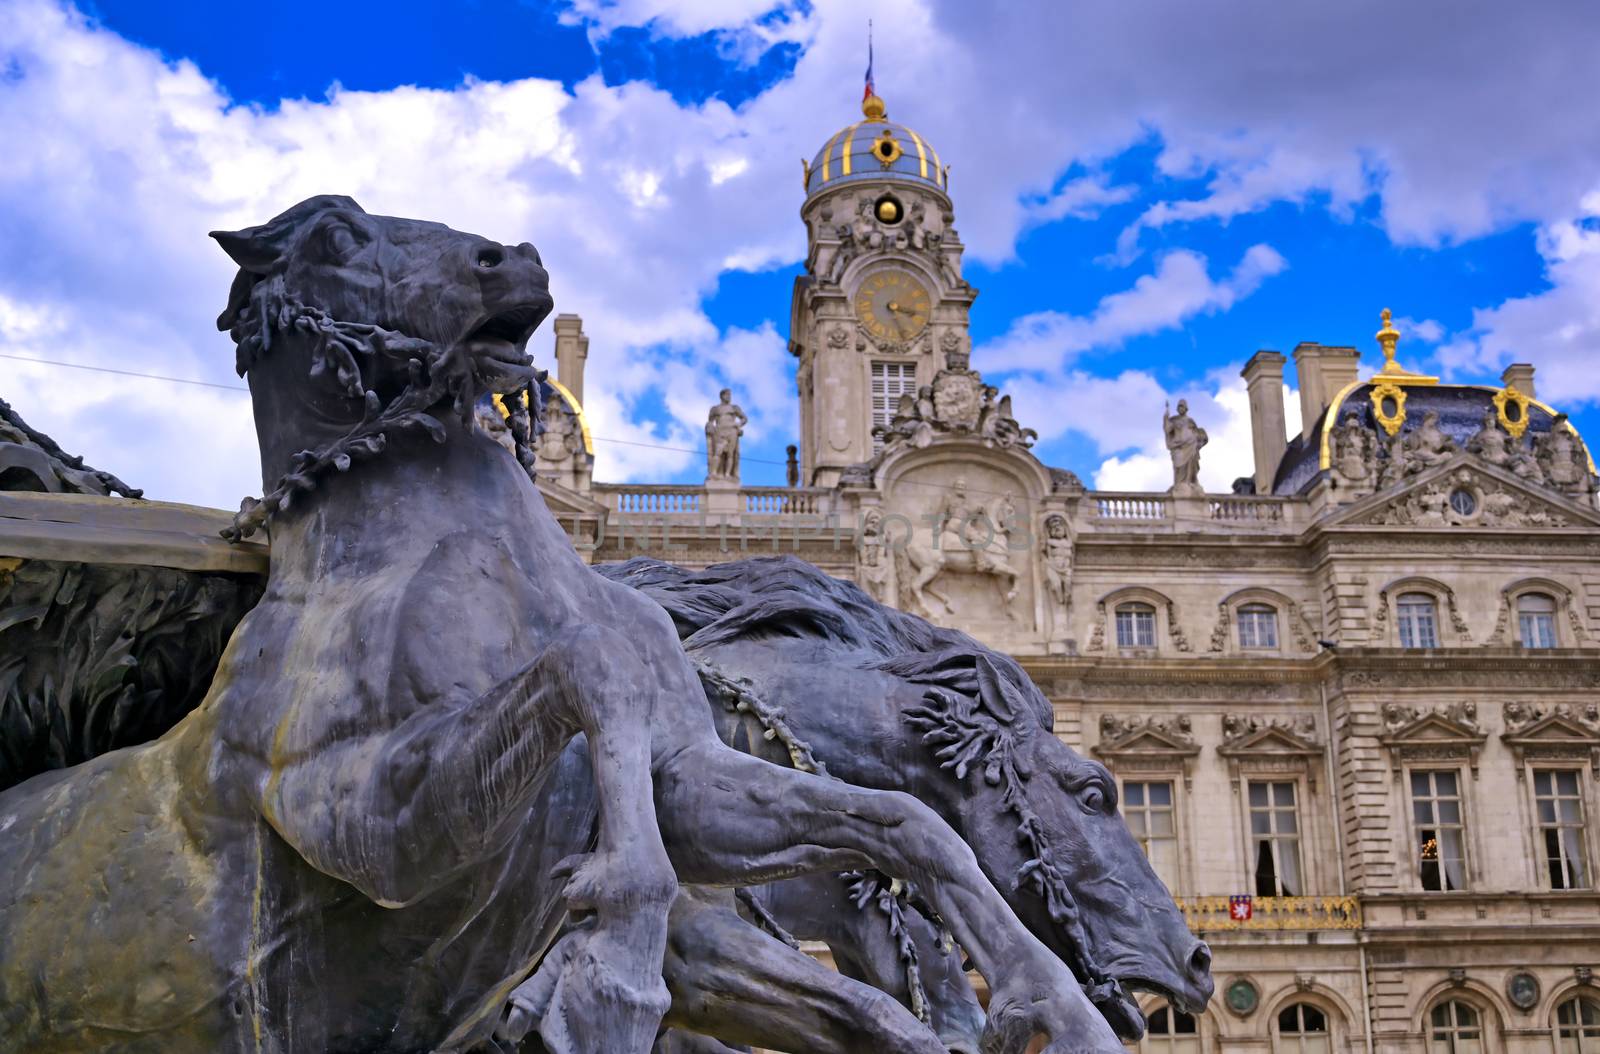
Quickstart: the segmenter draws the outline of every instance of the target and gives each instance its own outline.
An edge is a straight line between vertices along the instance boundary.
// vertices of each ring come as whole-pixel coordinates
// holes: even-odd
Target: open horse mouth
[[[547,293],[535,299],[505,309],[483,320],[467,334],[462,343],[472,345],[474,352],[502,363],[518,366],[530,366],[532,361],[525,349],[528,340],[552,308],[553,302]]]

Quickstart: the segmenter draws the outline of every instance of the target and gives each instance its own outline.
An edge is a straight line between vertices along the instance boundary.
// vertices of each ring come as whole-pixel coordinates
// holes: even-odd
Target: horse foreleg
[[[713,894],[685,891],[671,910],[665,976],[673,997],[666,1023],[725,1041],[798,1054],[946,1054],[940,1039],[887,994],[839,974],[751,925]]]
[[[535,1026],[550,1054],[645,1054],[651,1047],[670,999],[661,978],[668,914],[677,886],[655,819],[651,794],[648,721],[641,707],[655,692],[655,680],[618,632],[590,625],[564,635],[560,650],[548,655],[536,689],[570,711],[586,733],[599,809],[598,841],[594,852],[569,858],[557,866],[569,910],[591,917],[560,940],[534,974],[511,995],[511,1013],[500,1034],[516,1040]]]
[[[1046,949],[1021,923],[979,867],[970,847],[931,809],[904,793],[866,789],[764,762],[716,743],[691,746],[658,763],[656,778],[657,813],[676,871],[682,881],[707,884],[750,884],[816,871],[873,868],[914,882],[945,921],[988,982],[992,993],[984,1049],[989,1054],[1020,1054],[1037,1033],[1050,1037],[1052,1051],[1122,1051],[1119,1041],[1085,995],[1068,967]]]

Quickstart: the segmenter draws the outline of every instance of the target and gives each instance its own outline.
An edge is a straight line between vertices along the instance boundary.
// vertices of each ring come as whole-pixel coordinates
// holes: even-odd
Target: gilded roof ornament
[[[1396,361],[1396,346],[1401,334],[1391,323],[1391,310],[1385,307],[1381,312],[1382,327],[1375,335],[1386,361],[1380,372],[1386,374],[1403,374],[1408,373]]]
[[[868,121],[877,122],[886,121],[886,104],[882,98],[873,93],[865,96],[862,102],[861,107],[864,116]]]

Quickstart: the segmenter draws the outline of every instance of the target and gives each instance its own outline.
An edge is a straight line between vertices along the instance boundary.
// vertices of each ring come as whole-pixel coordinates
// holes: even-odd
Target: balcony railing
[[[595,487],[596,494],[618,513],[652,515],[696,515],[702,508],[703,489],[698,487],[646,486],[633,487]]]
[[[1362,926],[1359,900],[1351,896],[1295,897],[1255,897],[1251,899],[1251,917],[1247,919],[1236,918],[1228,896],[1175,898],[1191,931],[1282,930],[1356,930]]]
[[[1133,521],[1158,521],[1167,519],[1169,514],[1167,499],[1163,496],[1154,496],[1147,494],[1121,494],[1102,492],[1095,492],[1088,496],[1093,517],[1102,520]]]
[[[1210,498],[1208,503],[1210,519],[1218,521],[1241,523],[1281,523],[1285,518],[1286,499],[1268,497],[1230,496]]]
[[[745,513],[757,515],[817,515],[827,511],[825,495],[829,492],[800,488],[762,487],[746,487],[741,489]]]

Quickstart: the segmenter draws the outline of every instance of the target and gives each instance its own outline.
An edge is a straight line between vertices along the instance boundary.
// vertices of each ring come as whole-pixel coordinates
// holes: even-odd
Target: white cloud
[[[1189,250],[1175,250],[1160,258],[1154,272],[1140,277],[1130,289],[1104,297],[1091,314],[1081,317],[1053,311],[1033,313],[1017,319],[1007,333],[975,350],[985,368],[999,371],[1016,370],[1055,371],[1091,348],[1113,347],[1131,338],[1178,327],[1194,316],[1226,310],[1240,299],[1253,293],[1267,277],[1280,273],[1289,265],[1273,247],[1260,243],[1248,249],[1234,269],[1220,281],[1208,275],[1206,257]]]
[[[334,91],[327,99],[287,101],[271,110],[234,106],[197,68],[141,48],[46,0],[0,3],[0,141],[29,145],[0,153],[0,300],[14,315],[50,319],[49,357],[226,382],[232,349],[211,327],[231,273],[203,231],[259,222],[310,193],[347,192],[373,211],[426,216],[507,241],[533,240],[551,265],[559,309],[582,312],[592,338],[589,386],[597,432],[696,446],[707,392],[729,382],[758,421],[793,423],[793,403],[769,357],[746,377],[719,350],[751,338],[769,350],[778,339],[717,332],[701,302],[726,267],[758,269],[801,257],[796,161],[853,117],[864,54],[860,7],[848,1],[578,0],[571,13],[597,40],[630,24],[674,40],[714,32],[730,60],[746,63],[779,40],[803,45],[792,75],[734,109],[718,101],[686,106],[647,84],[468,81],[453,90]],[[959,0],[880,0],[877,83],[893,115],[928,133],[951,166],[959,228],[974,260],[1006,260],[1026,225],[1089,214],[1127,199],[1098,167],[1135,143],[1155,143],[1162,175],[1203,179],[1207,190],[1188,201],[1157,182],[1138,230],[1223,220],[1282,200],[1346,211],[1376,194],[1384,227],[1397,242],[1435,245],[1530,220],[1540,224],[1552,290],[1480,312],[1471,333],[1441,351],[1441,360],[1478,370],[1512,357],[1538,361],[1542,378],[1600,397],[1581,357],[1593,346],[1600,274],[1578,202],[1594,185],[1593,159],[1599,152],[1600,24],[1582,4],[1535,5],[1512,16],[1489,2],[1254,7],[1159,0],[1137,5],[1038,4],[1014,19]],[[117,381],[118,401],[84,403],[94,379],[52,370],[14,388],[15,364],[0,359],[0,383],[71,448],[139,425],[148,456],[111,442],[101,461],[153,494],[230,504],[251,463],[190,463],[206,429],[243,429],[218,408],[201,429],[179,413],[142,414],[143,405],[183,405],[187,389],[159,398]],[[1033,315],[989,350],[1063,381],[1074,354],[1229,307],[1284,264],[1263,245],[1218,279],[1199,255],[1179,248],[1089,316]],[[671,471],[678,453],[601,445],[602,479]],[[640,425],[638,405],[660,390],[672,420]],[[7,329],[0,351],[34,346]],[[996,68],[1029,70],[1026,90]],[[1093,174],[1061,184],[1074,165]]]
[[[1547,225],[1539,234],[1538,243],[1550,288],[1542,292],[1508,300],[1496,307],[1475,311],[1471,328],[1437,353],[1446,374],[1495,372],[1514,361],[1536,364],[1536,388],[1541,398],[1567,406],[1600,401],[1600,275],[1600,231],[1594,224],[1600,217],[1599,193],[1585,197],[1581,218]]]

